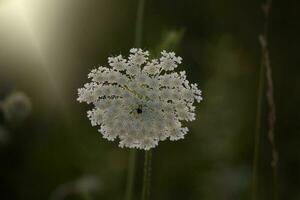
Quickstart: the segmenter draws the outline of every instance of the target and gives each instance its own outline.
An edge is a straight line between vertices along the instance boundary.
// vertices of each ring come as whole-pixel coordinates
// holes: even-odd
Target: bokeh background
[[[6,200],[109,199],[123,199],[127,173],[128,149],[117,148],[117,143],[104,140],[86,117],[87,106],[76,102],[78,88],[87,81],[87,73],[97,65],[106,63],[108,56],[121,53],[127,55],[134,42],[134,35],[137,0],[0,0],[0,99],[2,107],[11,105],[6,101],[16,98],[17,102],[12,111],[14,116],[7,120],[3,108],[0,117],[0,199]],[[152,199],[159,200],[175,199],[182,200],[222,200],[251,199],[251,186],[258,82],[261,59],[261,49],[257,37],[262,31],[264,17],[260,7],[263,1],[231,0],[150,0],[146,0],[143,40],[143,48],[156,52],[163,48],[176,51],[185,60],[181,68],[186,70],[192,82],[198,83],[203,92],[204,100],[197,107],[197,120],[189,124],[191,130],[184,140],[176,142],[163,142],[153,151]],[[300,23],[299,0],[274,1],[270,19],[270,30],[269,47],[274,83],[276,110],[275,138],[279,155],[278,172],[278,199],[300,200],[300,108],[299,47]],[[258,199],[273,199],[272,193],[271,148],[267,138],[267,105],[264,97],[262,107],[262,127],[259,150],[258,175]],[[143,155],[141,150],[138,155],[135,197],[139,199],[142,180],[142,169]]]

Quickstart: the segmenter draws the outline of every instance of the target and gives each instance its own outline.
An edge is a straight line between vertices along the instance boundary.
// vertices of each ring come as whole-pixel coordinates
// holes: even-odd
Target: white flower
[[[162,51],[160,59],[155,59],[149,60],[149,52],[134,48],[130,52],[128,60],[124,59],[122,55],[108,58],[109,67],[100,67],[91,71],[88,76],[92,81],[85,84],[83,88],[78,89],[78,102],[92,103],[94,108],[88,112],[88,118],[90,119],[92,126],[100,126],[99,131],[105,139],[112,141],[119,137],[119,146],[123,147],[136,148],[148,150],[157,146],[159,141],[168,139],[172,141],[183,139],[188,131],[188,127],[182,127],[182,121],[191,121],[195,120],[195,108],[193,105],[194,101],[200,102],[202,100],[201,93],[196,84],[191,84],[186,79],[186,72],[182,71],[178,73],[173,71],[182,61],[182,57],[176,57],[174,52],[170,52]]]
[[[12,92],[10,95],[5,98],[3,102],[1,102],[0,107],[0,109],[3,109],[5,119],[9,122],[20,122],[26,119],[26,118],[30,113],[32,109],[32,106],[30,98],[25,94],[22,92],[15,91],[17,92]]]

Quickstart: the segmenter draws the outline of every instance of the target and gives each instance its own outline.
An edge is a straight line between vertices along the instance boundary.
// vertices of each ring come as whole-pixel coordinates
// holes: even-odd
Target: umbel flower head
[[[93,104],[94,108],[86,113],[93,126],[99,126],[99,132],[107,139],[112,141],[119,137],[119,146],[133,148],[148,150],[158,145],[158,142],[168,139],[172,141],[183,139],[185,135],[188,131],[188,127],[182,127],[182,121],[195,121],[195,106],[193,106],[194,101],[200,102],[202,100],[201,91],[197,88],[197,84],[190,84],[186,77],[185,71],[175,72],[174,71],[182,61],[182,57],[176,57],[174,52],[170,52],[162,51],[159,59],[149,59],[149,52],[141,49],[131,48],[129,58],[125,59],[122,55],[108,58],[109,67],[100,67],[91,71],[88,75],[92,82],[85,84],[83,88],[78,89],[78,101]]]

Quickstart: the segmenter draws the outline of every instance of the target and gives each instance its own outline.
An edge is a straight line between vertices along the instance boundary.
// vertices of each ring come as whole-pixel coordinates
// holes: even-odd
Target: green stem
[[[136,151],[137,150],[134,149],[130,150],[130,151],[128,167],[127,184],[126,187],[125,200],[132,200],[133,198],[133,194],[135,178],[136,156]],[[145,4],[145,0],[138,0],[137,14],[136,17],[135,35],[134,44],[135,47],[141,47],[142,39],[143,26],[144,10]]]
[[[254,143],[255,141],[254,148],[253,166],[252,181],[252,199],[255,200],[257,199],[257,192],[258,166],[259,148],[261,133],[261,122],[262,104],[264,88],[264,67],[263,62],[260,67],[259,78],[258,87],[257,98],[256,117],[256,123],[255,134]]]
[[[143,186],[142,191],[142,195],[141,199],[144,200],[148,200],[150,199],[150,195],[151,179],[151,171],[152,155],[152,151],[150,150],[146,151],[145,150],[144,167]]]
[[[144,14],[145,0],[138,0],[138,5],[136,19],[135,35],[135,39],[134,43],[135,47],[141,47],[142,40],[143,24]]]
[[[126,187],[125,200],[131,200],[133,199],[132,196],[134,185],[135,175],[136,157],[136,151],[135,149],[131,149],[129,155],[128,169],[127,182]]]

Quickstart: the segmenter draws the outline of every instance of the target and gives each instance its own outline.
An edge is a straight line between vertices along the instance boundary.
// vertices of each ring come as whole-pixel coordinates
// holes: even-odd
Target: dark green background
[[[9,142],[0,146],[0,200],[39,200],[48,199],[58,186],[67,182],[71,182],[85,175],[95,176],[101,183],[98,190],[90,195],[95,199],[123,199],[125,189],[128,149],[117,148],[117,142],[109,142],[101,138],[96,128],[92,128],[86,116],[87,106],[76,102],[77,89],[87,81],[86,74],[95,66],[106,63],[108,56],[121,53],[125,56],[133,45],[135,20],[137,1],[123,0],[61,0],[43,1],[29,0],[23,2],[23,10],[13,8],[9,0],[1,0],[0,5],[0,90],[2,99],[13,89],[25,92],[32,100],[33,109],[31,115],[21,124],[4,125],[9,129],[10,138]],[[143,49],[158,49],[170,31],[183,32],[182,38],[177,45],[172,46],[183,59],[182,69],[186,69],[190,81],[198,83],[203,92],[203,101],[197,105],[197,119],[187,125],[191,130],[184,140],[173,142],[162,142],[153,150],[152,199],[159,200],[175,199],[182,200],[220,200],[251,199],[251,184],[258,82],[261,53],[258,37],[262,30],[264,19],[261,9],[262,1],[237,0],[146,0],[143,40]],[[278,175],[278,199],[300,200],[300,108],[299,47],[300,23],[299,0],[274,1],[271,14],[269,31],[270,35],[269,47],[274,83],[276,110],[275,138],[279,154]],[[261,200],[272,199],[271,148],[267,138],[267,105],[264,97],[259,162],[258,195]],[[140,150],[138,157],[136,188],[136,200],[140,195],[142,179],[141,175],[143,156]],[[83,199],[81,195],[69,195],[67,199]]]

